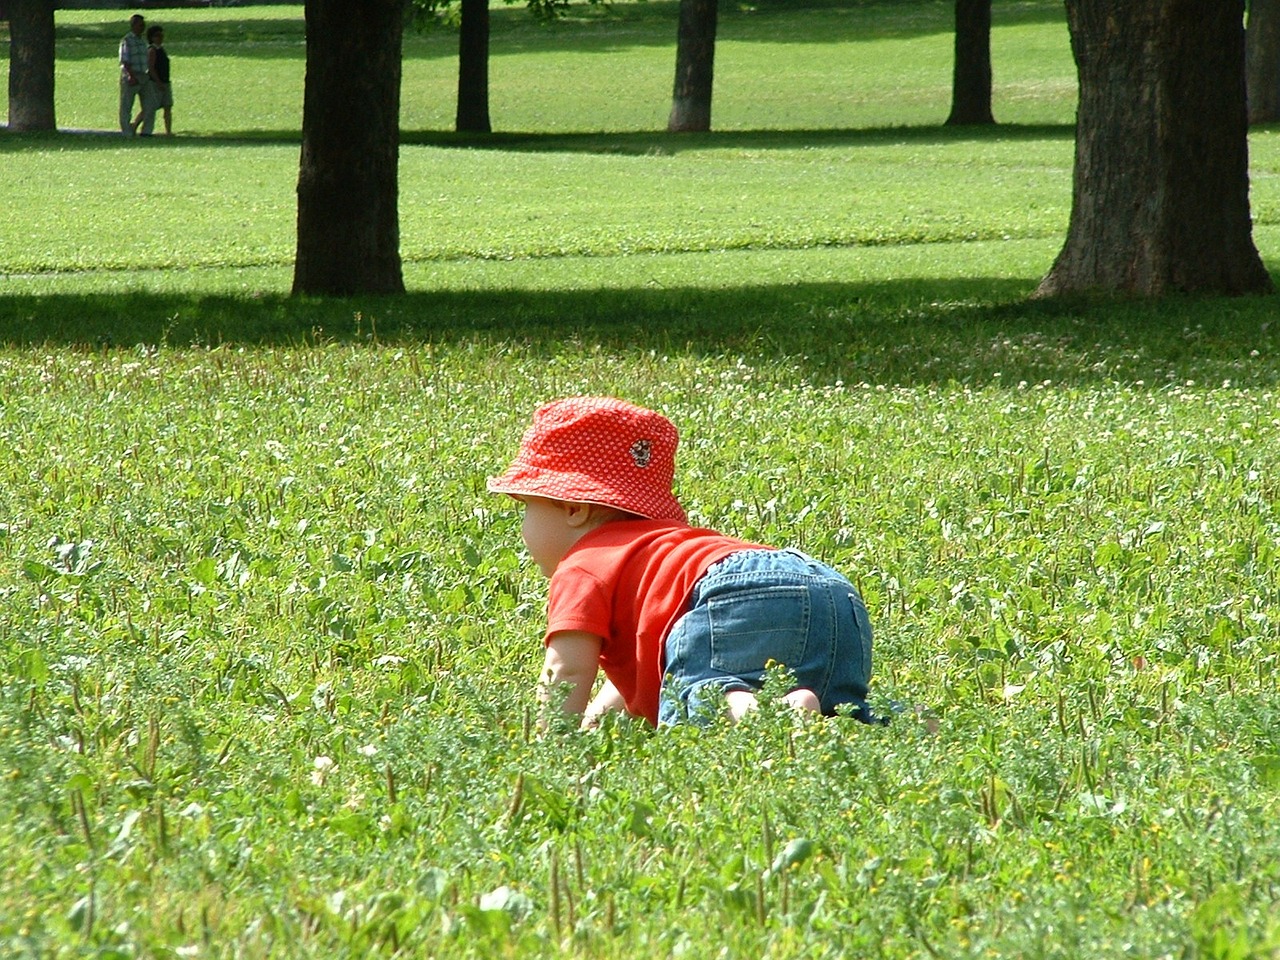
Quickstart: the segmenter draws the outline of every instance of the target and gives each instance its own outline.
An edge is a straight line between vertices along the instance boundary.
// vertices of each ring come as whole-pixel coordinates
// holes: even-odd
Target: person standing
[[[130,30],[121,41],[119,49],[120,87],[119,121],[121,132],[126,135],[132,135],[136,132],[131,120],[134,99],[139,98],[140,103],[145,106],[149,94],[148,47],[144,38],[145,18],[136,13],[130,20]],[[142,133],[149,136],[154,120],[154,110],[149,118],[144,118]]]
[[[132,124],[135,133],[144,122],[148,130],[154,126],[154,117],[156,109],[162,109],[166,135],[172,135],[172,113],[173,97],[170,79],[170,61],[164,46],[164,29],[158,25],[153,25],[145,31],[149,43],[148,52],[149,96],[143,98],[141,109]]]

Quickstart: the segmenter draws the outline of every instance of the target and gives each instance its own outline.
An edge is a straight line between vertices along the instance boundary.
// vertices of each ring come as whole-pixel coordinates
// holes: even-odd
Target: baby
[[[724,707],[735,722],[754,707],[770,664],[783,666],[795,680],[785,699],[795,709],[833,716],[838,707],[867,722],[872,632],[866,609],[855,587],[835,570],[795,550],[777,550],[688,525],[684,511],[672,492],[677,432],[671,421],[657,413],[614,398],[575,397],[548,403],[536,411],[515,460],[503,475],[488,480],[489,491],[509,494],[525,506],[522,535],[531,556],[550,582],[541,695],[544,703],[563,694],[563,710],[582,717],[583,727],[594,726],[604,712],[623,709],[656,725],[709,721]],[[607,679],[593,699],[592,691],[600,669]]]

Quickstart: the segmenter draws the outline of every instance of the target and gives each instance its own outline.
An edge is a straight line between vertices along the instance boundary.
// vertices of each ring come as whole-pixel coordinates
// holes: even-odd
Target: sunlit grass
[[[722,9],[716,56],[715,125],[720,129],[834,129],[939,123],[950,103],[952,11],[946,3],[862,3],[793,9],[776,3]],[[493,12],[490,83],[495,129],[512,131],[662,130],[665,125],[674,73],[675,3],[651,2],[574,8],[562,23],[537,23],[522,8],[496,5]],[[305,56],[302,7],[296,6],[247,6],[212,16],[209,9],[165,9],[148,12],[150,20],[167,26],[166,45],[173,59],[178,129],[188,134],[297,130],[300,125]],[[1035,0],[997,5],[993,54],[997,118],[1010,123],[1071,123],[1074,115],[1074,74],[1062,11],[1052,3]],[[59,11],[58,116],[63,127],[114,130],[113,58],[128,17],[123,12]],[[404,129],[452,129],[456,86],[456,32],[430,28],[406,32],[402,114]]]
[[[921,939],[952,955],[977,938],[1003,954],[1032,951],[1044,923],[1070,923],[1073,934],[1046,955],[1109,954],[1121,939],[1160,957],[1183,941],[1211,944],[1225,888],[1246,942],[1269,945],[1267,899],[1214,878],[1241,869],[1265,878],[1275,862],[1274,645],[1280,595],[1274,576],[1275,334],[1241,320],[1156,341],[1007,316],[1004,327],[937,361],[905,353],[916,382],[894,387],[859,378],[910,326],[851,327],[844,349],[804,355],[805,338],[767,330],[765,338],[681,343],[677,326],[666,349],[548,326],[536,340],[496,317],[494,329],[379,344],[359,317],[345,340],[260,348],[12,351],[0,361],[5,459],[0,470],[0,652],[8,680],[0,707],[0,804],[10,825],[0,937],[46,948],[321,956],[392,955],[398,948],[451,956],[578,951],[633,957],[638,943],[710,957],[726,942],[777,956],[835,955],[874,935],[887,956],[915,956]],[[848,569],[869,601],[878,630],[876,703],[898,717],[886,731],[828,725],[802,730],[769,711],[748,728],[649,737],[634,726],[539,742],[528,737],[544,584],[521,555],[513,505],[482,493],[483,478],[506,462],[530,408],[546,396],[607,390],[663,407],[685,432],[678,487],[693,517],[749,538],[798,544]],[[1237,376],[1273,386],[1223,385],[1224,335],[1255,346]],[[1065,379],[1014,381],[1038,366]],[[1124,368],[1159,380],[1115,383]]]

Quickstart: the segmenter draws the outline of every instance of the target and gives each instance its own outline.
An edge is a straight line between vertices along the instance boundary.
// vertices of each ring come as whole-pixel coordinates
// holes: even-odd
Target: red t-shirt
[[[583,536],[559,564],[550,581],[546,641],[560,631],[584,631],[603,638],[599,664],[625,700],[628,711],[657,724],[659,693],[663,677],[664,642],[676,620],[685,612],[693,586],[711,564],[741,549],[768,549],[708,530],[668,520],[624,520],[609,522]]]

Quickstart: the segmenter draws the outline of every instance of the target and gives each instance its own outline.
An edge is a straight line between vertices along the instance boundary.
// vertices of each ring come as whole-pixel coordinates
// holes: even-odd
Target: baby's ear
[[[593,505],[588,503],[571,501],[565,501],[562,506],[565,512],[566,521],[570,527],[580,527],[586,524],[592,517]]]

